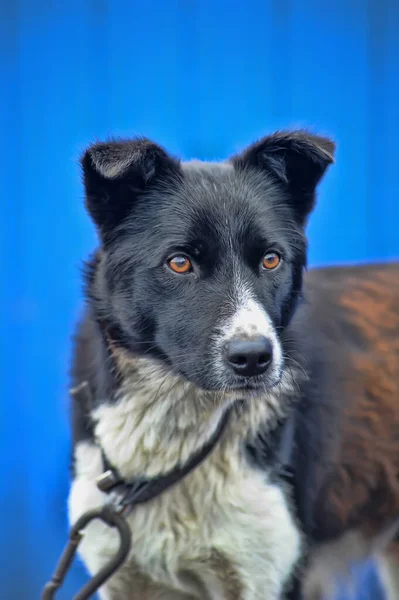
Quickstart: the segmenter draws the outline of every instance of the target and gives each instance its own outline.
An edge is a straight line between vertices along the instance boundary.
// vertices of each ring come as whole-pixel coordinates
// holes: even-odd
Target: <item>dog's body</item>
[[[302,308],[306,318],[299,326],[312,338],[303,344],[303,350],[311,360],[308,382],[302,387],[303,396],[298,408],[295,474],[298,510],[310,545],[310,553],[304,585],[304,595],[307,600],[321,600],[326,592],[332,592],[337,575],[348,576],[351,567],[368,557],[378,557],[382,567],[381,573],[389,600],[399,598],[399,565],[395,537],[399,531],[399,264],[357,266],[309,271],[305,286],[308,305]]]
[[[107,502],[107,496],[96,488],[96,479],[104,471],[102,452],[125,481],[155,477],[186,463],[211,437],[228,410],[229,422],[213,451],[200,466],[157,498],[135,508],[128,518],[133,532],[133,553],[101,593],[108,600],[172,598],[222,600],[279,599],[287,589],[303,550],[302,528],[310,542],[326,544],[352,531],[374,539],[378,532],[391,533],[399,501],[393,482],[399,470],[392,447],[397,430],[398,342],[393,333],[398,327],[399,270],[395,266],[343,271],[310,272],[302,301],[302,273],[307,259],[303,227],[314,202],[315,188],[332,158],[333,144],[326,139],[296,132],[268,137],[225,164],[180,163],[146,140],[99,144],[87,150],[83,160],[88,209],[100,231],[102,245],[87,268],[87,311],[78,331],[72,384],[88,382],[93,400],[92,406],[73,405],[74,475],[69,504],[72,523],[82,512]],[[275,469],[272,457],[275,434],[295,410],[298,414],[295,420],[295,486],[285,484]],[[81,554],[91,572],[96,572],[115,550],[116,533],[97,523],[91,524],[84,539]],[[317,573],[322,553],[310,543],[309,573]],[[387,326],[381,328],[367,299],[383,307]],[[316,594],[320,583],[306,577],[307,593]],[[359,464],[358,450],[370,456],[368,471]],[[371,498],[389,498],[382,510]],[[384,446],[377,437],[382,430],[389,438]],[[367,371],[374,360],[380,366],[377,373]],[[378,419],[375,413],[377,402],[382,408]]]

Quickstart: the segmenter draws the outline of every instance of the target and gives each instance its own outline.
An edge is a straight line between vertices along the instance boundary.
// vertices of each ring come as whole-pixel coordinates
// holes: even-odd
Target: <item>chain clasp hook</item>
[[[53,600],[56,592],[62,585],[71,565],[84,534],[83,530],[93,519],[99,519],[108,525],[117,529],[120,537],[120,541],[118,551],[109,562],[104,565],[97,574],[93,576],[85,586],[74,596],[73,600],[88,600],[114,573],[122,564],[127,557],[131,547],[131,531],[129,526],[123,516],[114,511],[111,507],[105,507],[85,512],[70,530],[69,541],[64,550],[59,560],[51,580],[46,584],[43,590],[41,600]]]

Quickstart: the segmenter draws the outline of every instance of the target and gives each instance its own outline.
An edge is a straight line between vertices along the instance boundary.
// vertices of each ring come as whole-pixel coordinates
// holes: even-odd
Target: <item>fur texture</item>
[[[135,509],[129,517],[134,539],[130,559],[101,592],[103,600],[162,599],[240,600],[301,598],[301,586],[309,599],[318,599],[340,567],[378,551],[387,585],[395,595],[394,540],[399,504],[398,479],[399,267],[392,265],[311,271],[303,282],[307,254],[304,227],[314,206],[316,187],[333,158],[334,146],[330,140],[301,131],[269,135],[224,163],[181,162],[147,139],[111,141],[90,146],[82,158],[87,208],[99,232],[100,245],[85,269],[87,308],[78,329],[73,363],[72,386],[88,381],[93,401],[89,406],[72,403],[74,472],[69,504],[71,522],[86,510],[108,501],[96,488],[96,478],[102,471],[101,451],[127,481],[139,476],[153,477],[187,461],[212,435],[228,407],[234,406],[230,421],[214,451],[193,473],[158,498]],[[296,418],[293,486],[286,485],[275,471],[273,457],[282,423],[295,411]],[[116,546],[112,531],[94,522],[86,533],[80,552],[90,572],[96,572]],[[238,340],[243,353],[232,357],[229,347]]]
[[[375,265],[327,269],[309,272],[306,283],[308,303],[303,312],[302,327],[312,327],[317,334],[306,348],[307,355],[311,357],[311,371],[303,389],[304,394],[298,423],[296,457],[297,501],[307,537],[311,544],[310,560],[305,585],[307,600],[322,600],[324,591],[332,592],[337,577],[346,576],[354,565],[365,558],[378,557],[390,572],[398,555],[389,551],[399,525],[399,456],[397,451],[399,436],[399,264]],[[389,587],[390,599],[399,597],[396,577],[386,575],[384,579]]]
[[[147,139],[113,141],[92,145],[82,159],[87,208],[99,231],[101,244],[86,270],[87,311],[78,331],[72,385],[89,382],[94,405],[73,407],[74,443],[74,476],[69,503],[71,522],[86,510],[107,500],[96,488],[96,478],[102,471],[100,447],[126,481],[138,476],[153,477],[183,463],[212,436],[226,409],[240,400],[216,449],[200,467],[164,495],[136,509],[129,518],[134,538],[132,557],[102,592],[103,598],[147,598],[169,597],[249,600],[261,597],[280,599],[300,556],[301,536],[291,510],[290,492],[274,473],[271,454],[268,466],[261,469],[247,457],[246,444],[255,444],[259,431],[270,435],[286,418],[304,372],[293,340],[285,331],[300,299],[302,273],[306,263],[306,242],[303,226],[314,203],[316,186],[331,161],[334,145],[329,140],[300,131],[268,136],[225,163],[181,162]],[[115,546],[113,534],[97,522],[89,527],[81,553],[91,573],[97,570]],[[174,273],[170,262],[177,258],[180,265],[188,260],[190,268],[185,274]],[[245,355],[229,355],[229,343],[239,341]],[[269,269],[264,259],[271,256],[278,266]],[[252,355],[258,347],[267,348],[266,354]],[[248,359],[252,372],[239,370]]]

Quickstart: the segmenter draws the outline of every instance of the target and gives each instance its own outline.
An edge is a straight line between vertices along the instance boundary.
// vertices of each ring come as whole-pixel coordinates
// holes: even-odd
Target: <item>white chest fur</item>
[[[267,473],[261,473],[250,467],[242,452],[242,434],[247,434],[276,409],[269,397],[265,403],[254,400],[259,405],[232,420],[218,445],[206,461],[182,481],[153,501],[135,508],[128,518],[133,532],[133,547],[130,563],[132,576],[129,583],[128,564],[119,579],[115,576],[113,584],[119,595],[104,591],[103,598],[137,598],[131,591],[135,584],[134,574],[138,572],[174,590],[175,594],[190,592],[194,598],[217,600],[254,600],[260,598],[279,600],[285,582],[291,573],[300,554],[300,536],[289,511],[286,497],[281,488],[270,481]],[[175,466],[177,462],[184,462],[214,430],[224,408],[213,409],[211,419],[198,420],[192,434],[184,436],[185,442],[176,443],[170,423],[161,437],[154,426],[160,416],[141,411],[140,418],[126,397],[119,404],[102,406],[96,413],[96,433],[109,458],[125,477],[133,477],[139,473],[151,476]],[[96,489],[95,479],[103,471],[99,447],[83,441],[75,448],[76,476],[72,486],[69,502],[70,521],[74,522],[84,511],[104,503],[107,497]],[[117,533],[96,521],[90,525],[81,547],[81,554],[90,572],[96,572],[117,546]],[[234,592],[225,580],[227,571],[235,574]],[[189,417],[182,410],[183,420],[190,431]]]

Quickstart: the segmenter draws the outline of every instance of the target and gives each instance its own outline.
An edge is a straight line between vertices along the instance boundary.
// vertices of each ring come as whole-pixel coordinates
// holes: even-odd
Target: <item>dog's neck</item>
[[[226,410],[234,404],[229,425],[223,436],[223,445],[232,454],[240,454],[243,442],[261,426],[271,426],[287,409],[287,395],[292,394],[292,389],[287,378],[278,389],[258,398],[249,399],[236,407],[237,395],[204,391],[178,377],[153,361],[143,358],[133,359],[123,352],[116,356],[122,380],[114,399],[96,407],[92,415],[96,439],[110,462],[127,481],[139,476],[152,477],[168,472],[178,465],[183,465],[207,442],[217,428]]]

